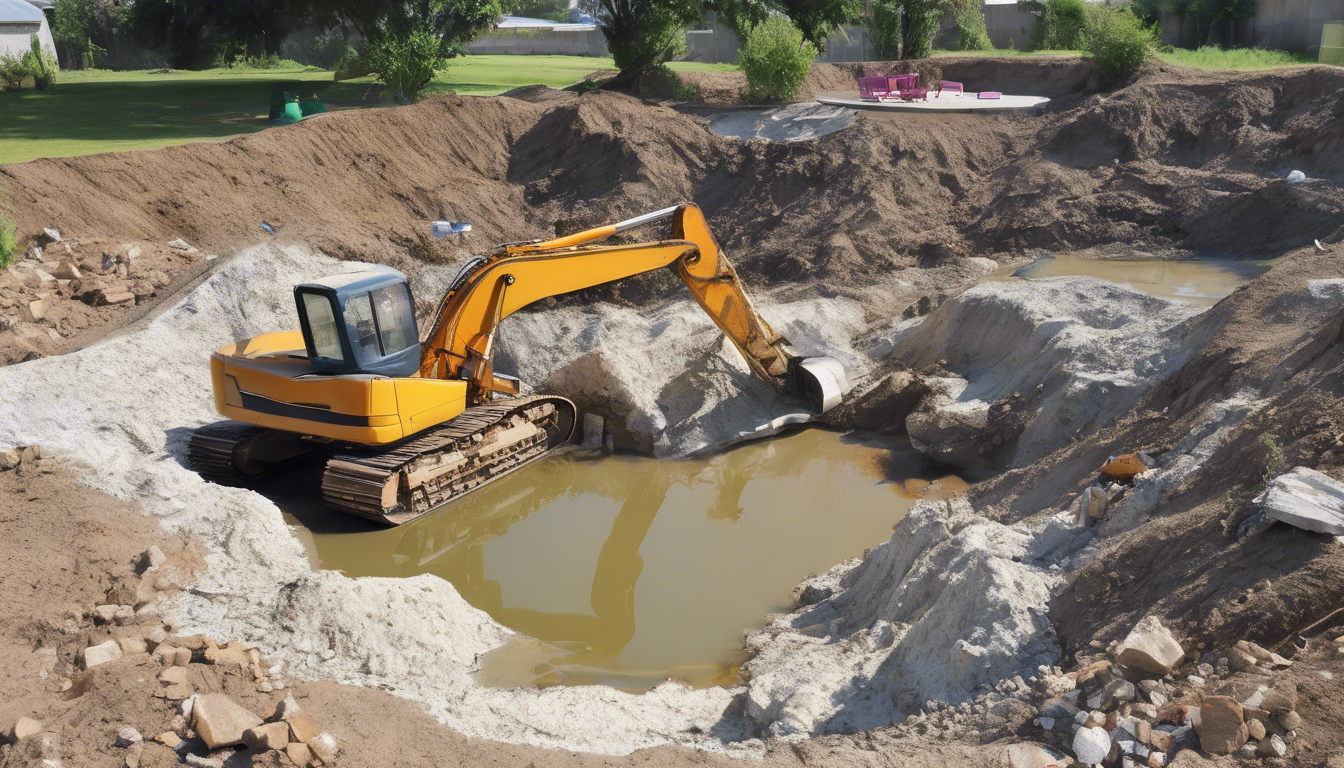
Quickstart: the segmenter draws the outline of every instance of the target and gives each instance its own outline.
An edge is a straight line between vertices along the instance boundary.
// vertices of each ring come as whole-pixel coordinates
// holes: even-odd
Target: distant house
[[[0,55],[7,54],[21,55],[30,49],[30,37],[37,34],[42,46],[54,56],[56,52],[47,17],[37,5],[26,0],[0,0]]]

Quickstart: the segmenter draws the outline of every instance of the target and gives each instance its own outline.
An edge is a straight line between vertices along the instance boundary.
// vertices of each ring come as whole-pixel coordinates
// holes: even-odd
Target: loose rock
[[[213,749],[242,743],[243,731],[263,723],[262,719],[239,705],[222,693],[209,693],[197,696],[193,707],[192,720],[192,727],[206,744]]]
[[[308,747],[314,756],[325,763],[331,763],[339,754],[339,749],[334,738],[330,733],[322,732],[307,742]]]
[[[1160,622],[1156,617],[1149,616],[1140,620],[1117,648],[1116,659],[1121,665],[1131,667],[1154,674],[1166,676],[1172,672],[1184,657],[1184,651],[1174,637]]]
[[[1259,756],[1266,757],[1280,758],[1285,756],[1287,752],[1287,745],[1279,735],[1275,734],[1271,734],[1268,738],[1262,740],[1259,744],[1256,751]]]
[[[90,669],[99,665],[122,657],[123,653],[118,643],[114,640],[109,640],[103,643],[86,648],[83,652],[84,669]]]
[[[117,747],[126,748],[141,742],[143,738],[139,731],[129,725],[120,729],[118,732],[115,743]]]
[[[1276,719],[1280,725],[1286,730],[1291,731],[1297,729],[1301,724],[1302,718],[1296,711],[1288,710],[1279,714]]]
[[[289,727],[287,723],[278,722],[255,726],[244,731],[242,735],[242,742],[250,748],[257,751],[276,750],[282,750],[289,744]]]
[[[19,717],[8,731],[7,735],[10,741],[14,742],[21,741],[36,735],[42,732],[43,726],[41,722],[29,717]]]
[[[286,754],[290,761],[300,768],[306,768],[313,764],[313,756],[309,747],[305,744],[296,742],[292,742],[285,749]]]
[[[1096,727],[1083,727],[1075,734],[1073,742],[1073,749],[1075,757],[1080,763],[1087,765],[1098,765],[1104,760],[1111,750],[1111,740],[1106,731]]]
[[[286,695],[281,701],[277,703],[272,719],[276,721],[289,719],[302,714],[300,706],[291,693]]]
[[[1199,711],[1200,717],[1196,729],[1202,748],[1211,754],[1228,755],[1235,751],[1248,741],[1248,728],[1243,719],[1242,707],[1235,699],[1225,696],[1211,696],[1204,699]]]

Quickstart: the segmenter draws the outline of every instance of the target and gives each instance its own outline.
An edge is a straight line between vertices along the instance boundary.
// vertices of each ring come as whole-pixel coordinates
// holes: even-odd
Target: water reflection
[[[916,497],[948,495],[966,487],[956,477],[930,477],[921,459],[906,448],[854,441],[813,429],[704,459],[671,462],[629,457],[596,457],[573,453],[544,460],[439,511],[399,528],[380,529],[328,512],[290,481],[265,489],[311,533],[304,536],[317,565],[354,575],[411,576],[429,572],[452,582],[467,601],[525,636],[486,658],[479,679],[495,685],[604,683],[630,689],[643,689],[674,676],[699,686],[731,682],[742,659],[741,633],[789,604],[791,588],[801,579],[882,542]]]

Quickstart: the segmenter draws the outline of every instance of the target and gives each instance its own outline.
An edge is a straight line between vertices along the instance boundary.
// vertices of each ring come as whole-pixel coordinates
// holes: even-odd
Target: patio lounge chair
[[[890,89],[888,83],[888,79],[884,77],[860,77],[859,81],[860,99],[881,101],[890,96]]]
[[[959,97],[964,94],[964,88],[963,83],[951,81],[941,81],[941,88],[939,92],[939,96],[954,94]]]

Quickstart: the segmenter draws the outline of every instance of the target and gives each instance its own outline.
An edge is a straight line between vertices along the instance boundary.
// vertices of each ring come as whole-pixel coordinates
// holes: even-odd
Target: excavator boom
[[[468,379],[471,402],[486,402],[491,392],[516,394],[513,382],[494,375],[490,362],[494,334],[502,318],[536,301],[671,266],[700,305],[737,348],[755,374],[780,391],[805,397],[818,413],[837,405],[845,387],[842,367],[826,358],[800,359],[786,352],[787,342],[760,316],[711,232],[699,207],[687,203],[618,223],[543,242],[507,246],[478,262],[458,280],[441,302],[422,351],[420,374],[424,378]],[[633,245],[592,246],[592,242],[671,217],[673,239]]]

